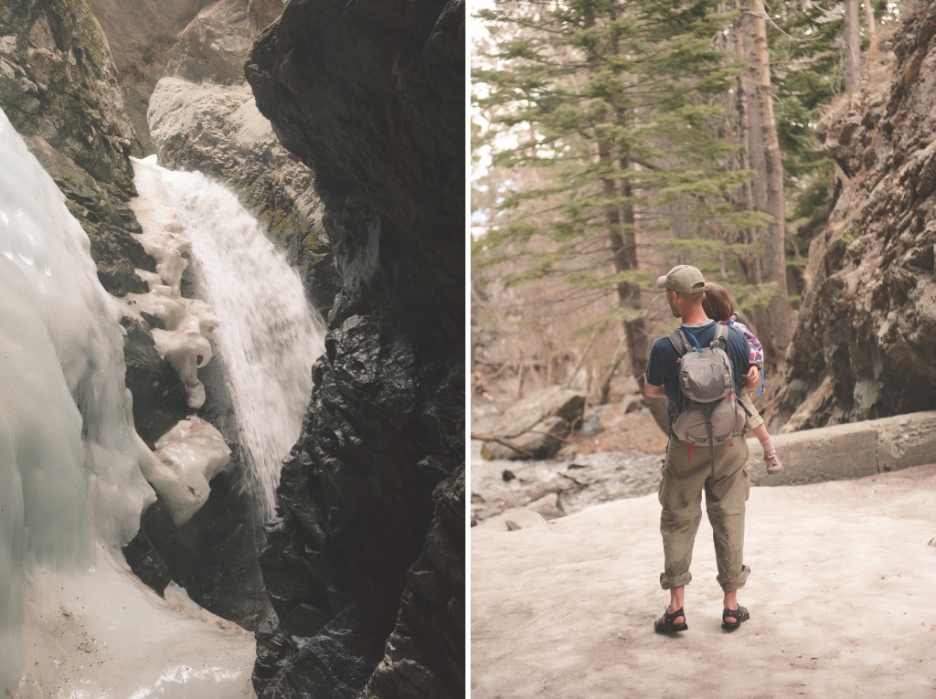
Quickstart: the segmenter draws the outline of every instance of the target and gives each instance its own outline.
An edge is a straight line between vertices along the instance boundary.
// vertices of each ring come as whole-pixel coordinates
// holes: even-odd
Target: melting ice
[[[131,575],[118,549],[136,533],[142,508],[155,497],[140,472],[140,459],[153,458],[133,429],[130,397],[124,385],[124,363],[118,305],[99,284],[87,236],[65,207],[64,198],[0,111],[0,533],[0,693],[8,690],[13,697],[64,696],[129,696],[163,681],[175,667],[195,667],[189,685],[159,685],[160,696],[216,697],[248,695],[254,645],[249,635],[228,625],[226,630],[173,610]]]

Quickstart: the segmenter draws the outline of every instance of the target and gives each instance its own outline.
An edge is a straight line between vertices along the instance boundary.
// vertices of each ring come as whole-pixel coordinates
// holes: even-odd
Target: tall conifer
[[[550,203],[550,216],[517,218],[493,228],[475,248],[476,262],[494,261],[509,243],[521,247],[534,235],[547,236],[553,243],[548,252],[528,252],[528,265],[510,281],[557,276],[581,288],[615,288],[619,303],[615,317],[624,322],[632,374],[642,384],[648,346],[639,289],[654,275],[638,268],[637,236],[683,228],[675,212],[692,220],[692,228],[706,237],[683,241],[688,261],[704,266],[704,255],[729,251],[724,234],[766,218],[727,205],[725,193],[743,187],[749,173],[725,167],[734,146],[725,139],[723,103],[717,98],[732,86],[738,67],[718,41],[732,21],[713,0],[661,0],[634,2],[619,0],[573,0],[503,2],[479,14],[493,34],[493,47],[479,62],[472,79],[486,88],[475,103],[491,125],[487,135],[495,165],[546,168],[550,174],[548,185],[505,194],[500,207],[508,210],[531,198]]]

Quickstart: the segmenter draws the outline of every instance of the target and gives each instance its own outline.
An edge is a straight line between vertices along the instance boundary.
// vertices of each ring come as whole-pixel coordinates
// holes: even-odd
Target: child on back
[[[749,365],[758,367],[763,378],[763,348],[758,340],[744,324],[737,321],[734,307],[727,289],[715,283],[706,283],[703,301],[703,309],[708,317],[736,328],[747,338],[749,346]],[[749,390],[743,389],[738,399],[748,412],[747,425],[762,444],[767,473],[772,474],[782,470],[782,464],[777,455],[763,420],[755,407]]]

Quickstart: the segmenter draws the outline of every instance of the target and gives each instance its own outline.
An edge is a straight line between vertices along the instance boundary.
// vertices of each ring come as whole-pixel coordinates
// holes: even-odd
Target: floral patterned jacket
[[[764,390],[764,375],[763,370],[764,356],[762,344],[746,325],[736,320],[738,315],[734,314],[726,321],[726,325],[736,327],[744,335],[748,342],[749,348],[749,364],[755,364],[760,367],[761,373],[761,387],[757,394],[760,395]]]

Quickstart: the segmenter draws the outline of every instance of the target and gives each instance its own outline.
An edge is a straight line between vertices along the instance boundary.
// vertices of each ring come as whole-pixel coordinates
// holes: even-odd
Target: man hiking
[[[751,617],[747,609],[738,606],[737,590],[744,586],[750,570],[743,562],[745,504],[749,491],[749,478],[744,468],[749,453],[743,434],[745,415],[736,398],[743,386],[753,389],[760,385],[759,373],[748,368],[748,342],[738,330],[709,319],[702,307],[705,283],[702,273],[695,267],[679,264],[656,282],[664,291],[673,316],[682,318],[682,325],[670,335],[656,340],[651,348],[645,378],[645,396],[669,399],[670,429],[659,494],[665,567],[660,579],[662,588],[670,590],[670,605],[654,625],[657,632],[666,633],[688,629],[684,608],[685,587],[691,580],[690,568],[694,541],[701,518],[701,502],[704,489],[708,517],[713,529],[719,582],[724,593],[722,629],[734,629]]]

